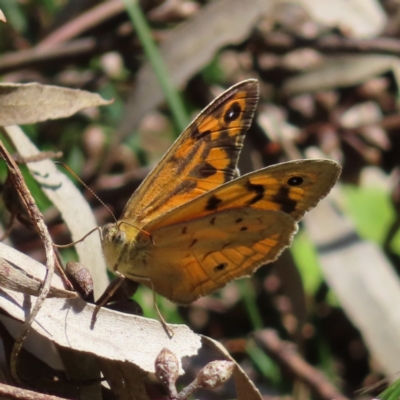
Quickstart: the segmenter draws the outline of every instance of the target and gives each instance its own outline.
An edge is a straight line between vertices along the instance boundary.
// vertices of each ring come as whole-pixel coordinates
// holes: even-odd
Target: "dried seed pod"
[[[175,383],[179,375],[179,363],[177,358],[174,353],[167,349],[168,348],[163,348],[156,358],[155,363],[155,372],[156,376],[160,382],[164,384],[168,389],[172,397],[177,397],[177,392],[176,388]]]
[[[93,295],[93,281],[89,270],[84,267],[78,262],[67,262],[65,273],[72,284],[75,290],[82,296],[84,300],[91,302],[95,301],[94,300]]]
[[[198,386],[207,389],[213,389],[221,385],[227,381],[231,376],[235,365],[233,361],[217,360],[218,361],[213,361],[207,364],[204,368],[200,370],[196,380],[197,380]]]

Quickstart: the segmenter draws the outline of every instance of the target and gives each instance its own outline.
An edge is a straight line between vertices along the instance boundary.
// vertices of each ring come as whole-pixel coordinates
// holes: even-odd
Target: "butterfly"
[[[341,169],[337,162],[321,159],[291,161],[265,168],[239,177],[237,165],[245,134],[252,121],[259,96],[258,80],[250,79],[241,82],[230,88],[208,105],[184,131],[167,152],[160,162],[132,195],[117,223],[105,225],[102,230],[102,247],[109,268],[122,277],[144,284],[173,302],[187,304],[224,286],[232,280],[253,274],[259,267],[276,259],[285,248],[289,246],[298,228],[297,222],[329,192],[339,177]]]

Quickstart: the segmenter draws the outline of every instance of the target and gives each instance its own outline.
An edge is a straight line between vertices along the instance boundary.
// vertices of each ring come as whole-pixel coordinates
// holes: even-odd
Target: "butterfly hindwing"
[[[284,248],[290,244],[293,235],[297,229],[297,225],[293,219],[283,212],[257,210],[249,207],[239,209],[227,210],[174,225],[166,226],[152,233],[152,239],[155,245],[150,245],[140,259],[133,261],[137,268],[118,269],[127,277],[137,281],[138,276],[146,276],[148,280],[142,282],[149,287],[153,287],[156,292],[177,303],[187,304],[224,286],[231,280],[250,275],[260,266],[276,259]],[[158,268],[149,267],[146,260],[151,260],[151,264]]]
[[[245,134],[251,123],[259,95],[258,82],[251,79],[240,83],[230,88],[208,106],[184,131],[156,167],[132,196],[128,202],[121,218],[135,220],[137,224],[148,222],[169,211],[231,180],[237,175],[237,163]]]

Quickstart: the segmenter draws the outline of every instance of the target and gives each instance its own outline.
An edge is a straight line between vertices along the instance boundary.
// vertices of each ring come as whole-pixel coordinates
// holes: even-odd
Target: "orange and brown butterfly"
[[[338,179],[341,169],[336,162],[328,160],[299,160],[275,165],[238,177],[237,163],[245,134],[251,123],[260,93],[257,80],[246,80],[230,88],[204,109],[179,137],[160,162],[130,198],[120,220],[103,228],[102,245],[109,268],[121,276],[144,284],[175,303],[187,304],[222,287],[232,280],[253,274],[261,265],[274,261],[290,243],[298,227],[297,222],[327,194]]]

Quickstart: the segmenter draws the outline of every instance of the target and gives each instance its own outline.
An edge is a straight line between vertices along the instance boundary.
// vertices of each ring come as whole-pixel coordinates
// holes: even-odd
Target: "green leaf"
[[[398,379],[381,393],[378,397],[378,399],[383,400],[398,400],[400,397],[400,379]]]

